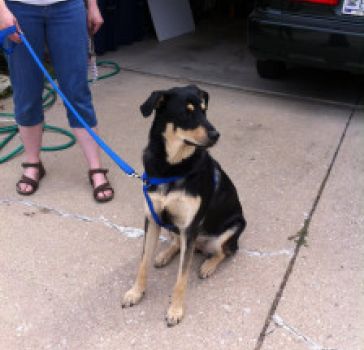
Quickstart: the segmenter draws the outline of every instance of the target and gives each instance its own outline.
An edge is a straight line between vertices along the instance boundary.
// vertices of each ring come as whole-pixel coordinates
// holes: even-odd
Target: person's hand
[[[12,13],[7,7],[4,3],[0,2],[0,30],[10,27],[14,25],[16,26],[18,31],[20,32],[20,28],[16,18],[15,17]],[[8,37],[11,41],[18,43],[22,42],[21,41],[20,37],[16,32]]]
[[[104,22],[103,18],[102,17],[97,4],[96,1],[89,0],[88,3],[88,7],[87,18],[89,33],[93,35],[94,34],[96,33]]]

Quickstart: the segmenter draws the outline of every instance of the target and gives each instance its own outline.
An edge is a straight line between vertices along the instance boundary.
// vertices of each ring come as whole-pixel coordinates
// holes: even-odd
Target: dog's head
[[[154,91],[146,101],[140,107],[142,113],[144,117],[149,117],[155,109],[155,122],[169,143],[199,147],[211,147],[218,141],[219,134],[212,124],[207,119],[206,114],[209,97],[208,93],[193,85],[183,87],[176,87],[169,90],[164,90]]]

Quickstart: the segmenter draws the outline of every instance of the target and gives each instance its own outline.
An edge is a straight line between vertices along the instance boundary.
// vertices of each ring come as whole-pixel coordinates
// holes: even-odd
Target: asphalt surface
[[[167,329],[164,319],[177,271],[177,259],[163,269],[151,269],[147,293],[139,305],[126,310],[120,308],[121,297],[133,282],[141,253],[143,229],[143,200],[140,182],[126,177],[105,155],[105,166],[110,168],[110,179],[116,190],[116,198],[108,204],[98,204],[93,201],[84,160],[77,146],[62,152],[46,153],[42,156],[47,172],[38,192],[29,198],[16,195],[15,183],[21,174],[21,156],[1,166],[0,221],[0,349],[18,350],[23,349],[223,349],[316,349],[361,350],[363,345],[363,261],[364,131],[364,113],[346,105],[342,106],[249,92],[200,83],[210,94],[209,118],[223,136],[212,152],[233,180],[238,190],[248,223],[237,254],[223,264],[213,276],[201,281],[196,274],[203,257],[195,255],[186,298],[186,314],[182,324]],[[102,136],[123,158],[137,169],[142,171],[141,158],[151,121],[141,117],[138,107],[153,90],[182,85],[183,81],[124,71],[116,77],[97,82],[92,88]],[[47,113],[49,123],[66,127],[63,105],[59,102]],[[61,137],[46,133],[45,145],[61,142]]]

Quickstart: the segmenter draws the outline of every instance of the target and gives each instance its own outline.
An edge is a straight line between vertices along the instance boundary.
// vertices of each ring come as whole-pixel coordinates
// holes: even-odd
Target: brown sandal
[[[33,179],[25,175],[22,175],[21,179],[17,182],[16,187],[17,192],[22,195],[26,195],[24,196],[30,195],[37,191],[41,179],[45,176],[46,172],[42,162],[37,162],[39,163],[23,163],[20,165],[24,168],[30,168],[28,167],[37,168],[39,172],[38,175],[38,180]],[[25,191],[21,189],[20,184],[24,184],[32,186],[32,190],[28,191]]]
[[[94,188],[93,193],[94,199],[98,202],[106,202],[112,200],[114,196],[114,191],[107,179],[106,173],[107,174],[108,173],[108,169],[96,168],[98,169],[92,169],[88,172],[90,184]],[[106,182],[102,184],[95,188],[94,187],[94,182],[92,176],[97,173],[101,173],[105,175],[106,181]],[[111,194],[106,196],[104,193],[104,197],[98,197],[99,193],[109,190],[112,192]]]

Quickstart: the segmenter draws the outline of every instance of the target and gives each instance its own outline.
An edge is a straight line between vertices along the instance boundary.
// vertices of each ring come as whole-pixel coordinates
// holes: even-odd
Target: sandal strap
[[[33,187],[33,191],[34,191],[38,188],[39,182],[40,181],[37,181],[24,175],[23,175],[19,181],[18,180],[17,186],[22,183],[25,184],[29,185]]]
[[[105,175],[105,178],[109,170],[108,169],[100,168],[96,168],[94,169],[90,169],[88,172],[89,180],[91,185],[94,186],[93,175],[97,174],[101,174],[100,173]]]
[[[102,184],[95,188],[93,192],[94,192],[94,196],[98,197],[96,196],[101,192],[108,190],[110,190],[113,194],[114,192],[114,191],[109,182],[106,182]]]
[[[105,175],[107,174],[109,170],[108,169],[100,168],[96,168],[94,169],[90,169],[88,173],[89,173],[89,176],[93,176],[94,174],[101,173]]]
[[[16,184],[16,188],[18,193],[22,195],[30,195],[32,194],[38,189],[40,180],[45,176],[46,172],[42,162],[34,163],[29,163],[25,162],[20,165],[24,168],[28,168],[30,167],[38,169],[38,179],[34,179],[29,177],[25,175],[23,175],[20,179]],[[20,184],[24,184],[29,185],[33,188],[29,191],[25,191],[21,189]]]
[[[92,176],[96,174],[100,173],[105,175],[106,182],[98,186],[93,189],[93,193],[94,199],[98,202],[106,202],[111,200],[114,196],[114,190],[111,186],[109,182],[108,183],[107,178],[106,174],[107,174],[109,170],[107,169],[101,168],[97,168],[95,169],[90,169],[88,173],[89,175],[89,180],[92,187],[94,187],[94,182]],[[104,193],[104,197],[100,198],[98,196],[101,192],[105,192],[103,191],[111,191],[111,194],[106,196]]]
[[[41,161],[37,163],[31,163],[25,162],[20,165],[24,168],[34,168],[38,169],[39,173],[38,178],[38,182],[45,176],[46,172],[42,162]]]
[[[32,163],[27,162],[23,162],[22,164],[21,162],[21,166],[24,168],[28,168],[30,167],[39,169],[43,167],[42,162]]]
[[[93,193],[94,199],[98,202],[107,202],[113,199],[114,195],[114,191],[112,187],[110,186],[109,182],[107,182],[103,184],[94,189]],[[98,198],[98,194],[107,190],[111,191],[111,194],[100,198],[99,196]]]

